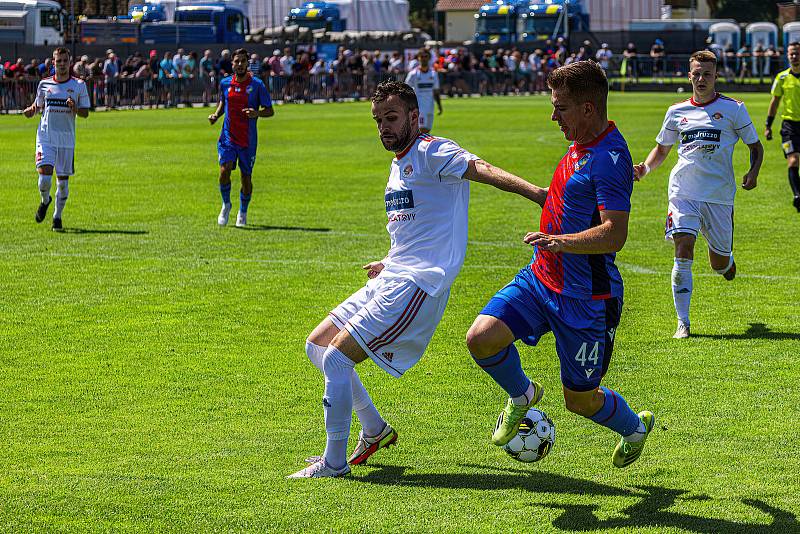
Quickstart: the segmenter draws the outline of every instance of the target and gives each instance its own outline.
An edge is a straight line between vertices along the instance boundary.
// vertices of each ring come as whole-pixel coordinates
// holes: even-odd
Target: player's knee
[[[490,331],[482,328],[478,325],[473,325],[466,334],[466,344],[472,356],[477,359],[482,359],[487,358],[501,351],[505,346],[495,338]]]
[[[54,172],[54,167],[50,165],[43,165],[39,167],[38,168],[38,173],[47,176],[52,176]]]
[[[584,417],[589,417],[593,415],[602,407],[602,403],[598,406],[594,395],[578,394],[572,394],[565,391],[564,393],[565,405],[568,411]]]

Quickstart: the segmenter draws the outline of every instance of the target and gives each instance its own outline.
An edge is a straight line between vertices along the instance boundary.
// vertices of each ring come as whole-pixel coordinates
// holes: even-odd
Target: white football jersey
[[[71,97],[75,102],[77,108],[87,108],[91,106],[87,89],[84,82],[73,77],[64,82],[57,82],[53,76],[40,81],[38,85],[35,102],[36,106],[43,109],[37,133],[37,144],[63,148],[75,148],[75,115],[67,105],[67,99]]]
[[[659,145],[670,146],[679,141],[678,155],[680,159],[670,173],[669,187],[669,198],[680,197],[694,200],[733,205],[737,184],[733,168],[733,149],[739,138],[746,144],[752,144],[758,141],[758,135],[743,102],[718,94],[713,100],[703,105],[698,105],[691,99],[672,105],[667,111],[662,128],[656,139]]]
[[[418,137],[410,148],[393,159],[385,194],[385,203],[388,220],[387,227],[390,237],[390,250],[385,260],[384,273],[407,277],[430,296],[438,296],[448,289],[458,274],[465,258],[468,230],[469,181],[462,178],[470,161],[479,159],[452,141],[423,134]]]
[[[434,90],[440,89],[438,75],[433,68],[429,68],[427,72],[423,72],[418,68],[414,68],[407,75],[405,82],[413,88],[417,96],[420,113],[432,113],[434,110]]]

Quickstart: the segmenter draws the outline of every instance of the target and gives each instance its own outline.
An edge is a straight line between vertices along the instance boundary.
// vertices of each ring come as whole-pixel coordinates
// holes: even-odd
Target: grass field
[[[672,247],[663,240],[667,174],[675,158],[635,187],[629,240],[617,258],[626,283],[625,310],[606,384],[624,394],[635,410],[651,409],[658,424],[640,461],[624,471],[610,466],[616,435],[564,409],[552,335],[535,348],[521,347],[524,368],[548,390],[541,405],[557,423],[557,445],[544,461],[530,466],[514,462],[487,439],[505,396],[465,351],[464,334],[481,307],[531,256],[521,237],[538,226],[540,209],[520,198],[473,183],[466,265],[453,286],[449,307],[423,360],[398,381],[368,362],[358,368],[380,411],[400,433],[399,446],[380,453],[346,480],[288,481],[283,478],[323,449],[322,377],[303,354],[303,339],[330,309],[364,283],[363,263],[383,257],[388,247],[382,196],[391,155],[381,148],[366,103],[278,107],[274,118],[263,122],[249,229],[217,228],[216,135],[201,109],[98,113],[79,123],[76,169],[60,235],[32,220],[39,199],[32,159],[36,122],[19,116],[0,117],[1,181],[0,230],[0,531],[188,531],[539,532],[551,531],[744,532],[800,532],[799,521],[800,280],[797,258],[800,217],[792,207],[779,142],[769,142],[758,189],[737,195],[735,250],[740,275],[730,284],[712,272],[698,243],[691,340],[677,341],[670,285]],[[550,121],[547,97],[447,100],[434,133],[452,138],[489,161],[545,186],[566,144]],[[674,94],[612,94],[610,108],[637,161],[646,156]],[[767,95],[742,95],[758,125],[766,114]],[[746,171],[748,150],[740,144],[734,161],[738,176]]]

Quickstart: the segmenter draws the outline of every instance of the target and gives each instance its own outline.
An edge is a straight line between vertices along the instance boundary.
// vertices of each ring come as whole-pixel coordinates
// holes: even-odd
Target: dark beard
[[[414,138],[409,120],[403,127],[398,138],[396,142],[388,146],[382,139],[384,146],[387,151],[391,151],[397,153],[401,151],[409,145]]]

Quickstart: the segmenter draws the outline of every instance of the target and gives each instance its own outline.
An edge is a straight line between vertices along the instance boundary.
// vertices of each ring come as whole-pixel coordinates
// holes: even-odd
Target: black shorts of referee
[[[784,154],[787,159],[789,155],[793,153],[800,152],[800,121],[795,121],[784,119],[780,131]]]

